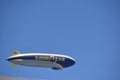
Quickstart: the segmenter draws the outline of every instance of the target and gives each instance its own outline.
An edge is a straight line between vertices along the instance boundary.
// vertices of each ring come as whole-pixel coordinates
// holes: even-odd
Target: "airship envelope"
[[[61,70],[63,68],[69,67],[75,64],[75,60],[71,57],[64,55],[57,54],[53,54],[39,53],[26,53],[22,54],[18,51],[13,51],[12,56],[11,56],[6,59],[12,63],[12,66],[22,65],[25,66],[40,67],[47,68],[52,68],[54,70]]]

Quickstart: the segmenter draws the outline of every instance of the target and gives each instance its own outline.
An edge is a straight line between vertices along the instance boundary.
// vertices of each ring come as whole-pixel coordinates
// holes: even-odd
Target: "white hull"
[[[11,62],[19,65],[28,66],[36,67],[40,67],[53,68],[54,67],[59,68],[59,64],[58,64],[54,62],[45,61],[35,60],[29,60],[19,61],[11,60]]]

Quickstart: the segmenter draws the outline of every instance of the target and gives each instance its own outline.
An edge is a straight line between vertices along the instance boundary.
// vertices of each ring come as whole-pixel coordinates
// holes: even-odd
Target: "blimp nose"
[[[58,64],[60,64],[64,67],[68,67],[71,66],[75,64],[75,60],[67,58],[66,59],[64,62]]]
[[[71,60],[71,65],[74,65],[75,64],[75,60]]]

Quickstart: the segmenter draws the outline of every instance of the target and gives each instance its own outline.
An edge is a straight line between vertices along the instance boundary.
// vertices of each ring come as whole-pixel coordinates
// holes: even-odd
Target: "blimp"
[[[39,67],[42,68],[50,68],[54,70],[63,70],[61,69],[69,67],[75,64],[75,59],[71,57],[66,55],[56,54],[41,53],[22,53],[22,54],[18,51],[14,50],[16,51],[13,51],[12,56],[8,57],[6,60],[10,61],[12,64],[12,66],[22,65],[23,66]]]

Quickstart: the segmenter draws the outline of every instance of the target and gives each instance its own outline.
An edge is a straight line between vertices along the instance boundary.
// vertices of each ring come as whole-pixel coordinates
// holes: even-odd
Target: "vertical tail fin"
[[[15,55],[17,55],[22,54],[18,51],[16,50],[12,52],[13,57]],[[13,66],[17,66],[18,65],[14,63],[10,64]]]
[[[18,51],[17,50],[13,51],[12,55],[17,55],[22,54]]]

